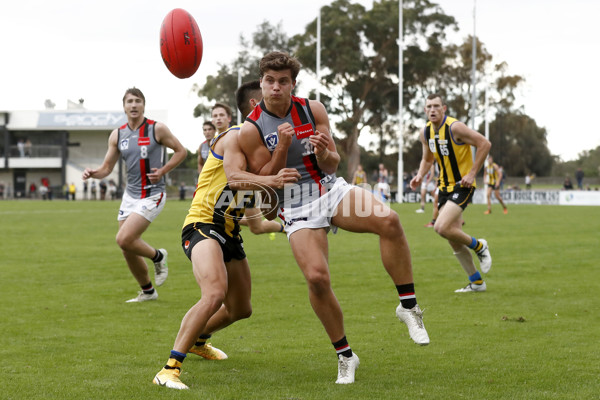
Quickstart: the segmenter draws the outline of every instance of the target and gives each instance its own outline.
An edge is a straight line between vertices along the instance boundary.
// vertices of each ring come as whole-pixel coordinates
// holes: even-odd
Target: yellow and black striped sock
[[[205,345],[207,341],[212,335],[208,334],[201,334],[197,339],[195,346],[203,346]]]

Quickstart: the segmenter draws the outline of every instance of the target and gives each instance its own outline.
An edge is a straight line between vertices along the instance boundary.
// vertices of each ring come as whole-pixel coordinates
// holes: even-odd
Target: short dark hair
[[[123,104],[125,104],[125,99],[128,94],[138,97],[142,99],[144,104],[145,104],[145,97],[141,90],[135,87],[133,87],[127,89],[123,97]]]
[[[249,102],[251,98],[262,98],[262,93],[260,85],[260,81],[256,80],[254,81],[246,82],[239,87],[236,92],[236,99],[237,107],[241,113],[242,117],[245,118],[252,110]]]
[[[214,124],[210,121],[206,121],[203,123],[203,127],[205,126],[209,126],[213,129],[216,130],[216,128]]]
[[[288,69],[291,71],[292,79],[295,81],[300,70],[301,64],[295,57],[291,56],[287,53],[278,51],[274,51],[265,55],[260,61],[259,65],[260,73],[261,78],[267,70],[281,71]]]
[[[445,103],[443,98],[441,94],[437,93],[433,93],[427,96],[427,100],[432,100],[436,98],[440,98],[443,106]]]
[[[232,110],[230,106],[224,103],[218,102],[214,104],[214,105],[211,109],[211,115],[213,110],[217,108],[221,108],[225,109],[229,117],[232,117]]]

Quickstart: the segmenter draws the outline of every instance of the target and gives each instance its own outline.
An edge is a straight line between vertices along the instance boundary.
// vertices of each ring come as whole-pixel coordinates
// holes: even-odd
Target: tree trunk
[[[352,179],[354,173],[357,167],[360,162],[360,149],[358,145],[358,139],[359,133],[358,128],[355,124],[352,131],[347,138],[345,151],[348,159],[347,168],[347,175],[349,179]]]

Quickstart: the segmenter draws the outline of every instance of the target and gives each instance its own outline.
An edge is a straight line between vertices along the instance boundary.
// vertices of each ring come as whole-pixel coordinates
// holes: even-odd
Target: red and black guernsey
[[[285,117],[281,118],[268,111],[263,100],[246,119],[255,125],[262,141],[269,151],[273,152],[278,142],[278,126],[286,122],[290,123],[294,127],[295,135],[288,150],[286,168],[296,168],[301,175],[301,177],[297,184],[285,189],[276,191],[281,205],[294,208],[310,202],[327,192],[325,184],[333,184],[336,179],[335,175],[328,175],[319,168],[313,148],[309,141],[309,137],[314,134],[316,127],[315,119],[310,108],[310,104],[308,99],[292,96],[291,105]]]
[[[153,184],[148,177],[153,168],[161,168],[164,164],[164,147],[157,142],[155,135],[155,121],[151,120],[145,118],[143,122],[137,129],[132,130],[127,123],[118,129],[118,148],[126,165],[127,177],[127,185],[126,190],[127,194],[136,199],[142,199],[165,191],[164,177],[160,182]]]

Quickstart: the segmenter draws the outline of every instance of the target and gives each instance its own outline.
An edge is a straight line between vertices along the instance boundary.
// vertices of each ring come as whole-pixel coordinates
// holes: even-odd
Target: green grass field
[[[424,225],[430,216],[430,204],[426,214],[415,214],[415,204],[396,205],[411,245],[417,294],[432,343],[427,347],[418,347],[409,339],[406,327],[396,319],[397,292],[380,264],[377,237],[343,232],[329,237],[332,282],[344,312],[348,341],[361,360],[354,385],[334,385],[337,372],[335,352],[309,304],[306,286],[282,234],[272,241],[266,236],[243,235],[253,275],[253,316],[214,335],[211,342],[228,353],[229,360],[211,363],[190,354],[183,365],[182,379],[192,390],[174,391],[151,384],[153,376],[165,364],[183,315],[200,296],[189,262],[180,249],[180,228],[190,203],[171,200],[143,237],[153,246],[168,248],[170,275],[156,302],[124,304],[138,289],[114,240],[118,202],[0,201],[0,357],[0,399],[499,399],[598,399],[600,395],[600,269],[598,265],[600,241],[600,207],[511,206],[509,215],[503,215],[498,204],[491,216],[484,216],[485,205],[471,205],[467,210],[465,232],[488,239],[494,263],[487,277],[487,293],[454,294],[454,290],[468,283],[448,244]]]

